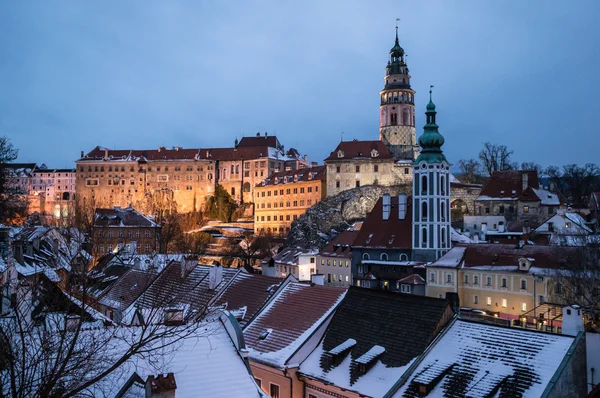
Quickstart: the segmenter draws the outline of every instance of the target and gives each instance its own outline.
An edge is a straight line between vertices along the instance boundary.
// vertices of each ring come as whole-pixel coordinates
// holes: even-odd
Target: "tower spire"
[[[396,32],[395,43],[398,44],[399,44],[398,33],[398,23],[400,20],[400,18],[396,18],[396,24],[395,28]]]

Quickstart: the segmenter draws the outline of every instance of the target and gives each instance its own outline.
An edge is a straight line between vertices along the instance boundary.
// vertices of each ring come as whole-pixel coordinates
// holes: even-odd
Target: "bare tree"
[[[510,170],[514,169],[518,166],[510,160],[514,151],[509,151],[505,145],[493,144],[489,142],[486,142],[479,154],[479,159],[481,160],[484,170],[488,175],[492,175],[496,171]]]
[[[93,301],[89,291],[92,281],[88,278],[80,278],[62,287],[52,282],[42,273],[26,278],[14,274],[1,281],[0,291],[7,292],[3,301],[9,301],[9,309],[0,318],[0,396],[20,397],[61,397],[110,395],[115,386],[109,382],[126,363],[143,358],[146,362],[160,364],[167,362],[182,340],[191,337],[208,336],[211,332],[201,320],[207,313],[207,307],[193,313],[193,319],[182,317],[181,322],[167,322],[164,309],[172,307],[171,298],[178,292],[179,284],[161,289],[161,295],[145,302],[144,321],[136,326],[119,325],[114,323],[92,308]],[[15,260],[9,257],[9,264]]]
[[[231,239],[229,242],[228,255],[232,257],[236,257],[240,258],[244,266],[248,270],[252,268],[252,262],[256,260],[261,260],[268,255],[273,255],[274,250],[278,247],[278,243],[272,235],[268,234],[260,235],[256,236],[249,232],[243,235],[241,240]]]
[[[4,136],[0,136],[0,224],[19,224],[23,222],[26,217],[28,203],[27,198],[28,193],[17,182],[10,164],[18,157],[18,150],[14,148],[8,137]]]
[[[549,285],[549,290],[554,301],[567,305],[575,304],[581,306],[588,318],[597,325],[600,306],[600,241],[597,236],[575,236],[571,238],[571,247],[556,247],[556,257],[561,259],[561,264],[557,269],[549,271],[552,281]]]
[[[475,159],[462,159],[458,161],[458,165],[460,169],[460,178],[463,182],[468,183],[477,183],[481,182],[482,177],[482,173],[481,164]]]
[[[530,162],[521,162],[520,166],[520,170],[534,170],[538,172],[538,176],[543,174],[543,168],[538,164],[534,162],[528,161]]]
[[[550,180],[552,190],[556,192],[562,199],[569,202],[572,206],[579,207],[586,207],[591,193],[600,189],[600,168],[595,164],[588,163],[582,166],[571,164],[563,166],[562,170],[556,166],[551,166],[545,169],[545,173]]]

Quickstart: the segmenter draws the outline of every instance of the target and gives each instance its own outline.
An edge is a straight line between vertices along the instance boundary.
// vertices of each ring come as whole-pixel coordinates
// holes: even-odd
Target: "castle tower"
[[[443,136],[439,133],[436,121],[436,108],[431,99],[431,89],[430,92],[430,100],[427,106],[426,117],[426,123],[423,134],[419,137],[419,144],[421,148],[421,153],[413,164],[413,256],[416,261],[435,261],[443,255],[451,248],[450,231],[451,226],[450,213],[450,166],[441,149],[444,142]]]
[[[385,84],[384,88],[380,93],[380,139],[390,150],[395,159],[405,159],[414,160],[418,155],[419,148],[416,143],[414,106],[414,92],[411,88],[409,70],[405,62],[405,54],[403,48],[399,45],[398,32],[397,25],[395,43],[390,52],[390,58],[386,67]]]

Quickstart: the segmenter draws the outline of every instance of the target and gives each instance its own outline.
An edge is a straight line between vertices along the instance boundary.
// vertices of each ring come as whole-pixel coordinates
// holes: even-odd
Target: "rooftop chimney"
[[[214,265],[210,268],[209,273],[209,290],[215,290],[219,285],[222,281],[223,277],[223,268],[219,265]]]
[[[197,266],[198,262],[198,258],[194,256],[185,257],[184,255],[181,266],[182,277],[184,278]]]
[[[407,194],[405,193],[401,193],[398,197],[399,206],[398,207],[398,214],[399,220],[401,220],[405,219],[407,211]]]
[[[81,151],[80,154],[81,156],[79,157],[83,158],[84,156],[84,151]]]
[[[104,151],[104,159],[105,161],[108,160],[108,155],[109,151],[108,148],[105,148]]]
[[[581,307],[577,305],[571,305],[563,307],[562,312],[563,316],[562,327],[562,334],[568,335],[575,336],[580,332],[584,332],[584,325],[582,315]]]
[[[384,194],[382,200],[382,216],[383,220],[388,220],[390,216],[391,210],[391,196],[388,194]]]
[[[526,172],[522,172],[522,190],[525,191],[528,187],[528,173]]]
[[[156,377],[152,375],[148,377],[145,386],[145,398],[166,397],[175,397],[175,391],[177,387],[174,375],[172,372],[167,374],[160,374]]]

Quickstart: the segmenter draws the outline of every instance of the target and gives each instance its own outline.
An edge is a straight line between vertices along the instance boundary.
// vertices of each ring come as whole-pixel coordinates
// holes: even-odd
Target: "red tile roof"
[[[569,247],[561,247],[554,245],[526,245],[520,248],[513,244],[475,244],[466,246],[464,257],[464,267],[485,266],[518,266],[520,258],[531,258],[535,259],[533,266],[541,268],[554,268],[563,266],[575,260],[579,255],[580,249]]]
[[[483,188],[480,194],[481,197],[501,198],[512,199],[523,199],[522,196],[526,193],[525,199],[530,198],[536,198],[532,200],[540,200],[531,188],[539,189],[539,184],[537,171],[533,170],[509,170],[507,171],[497,171],[493,173],[490,179]],[[528,177],[527,189],[524,193],[523,186],[523,176],[525,173]],[[515,190],[515,194],[511,193]]]
[[[421,285],[425,284],[425,280],[419,275],[417,274],[413,274],[399,280],[398,279],[398,283],[405,284],[417,285]]]
[[[346,291],[345,289],[297,283],[289,283],[285,288],[281,290],[245,329],[244,334],[246,345],[251,351],[250,358],[279,366],[285,363],[304,340],[298,341],[301,336],[306,332],[317,327],[337,304],[342,298]],[[261,339],[261,335],[270,329],[270,333],[266,337]]]
[[[246,307],[244,317],[239,322],[242,326],[251,319],[267,300],[276,290],[277,286],[281,283],[281,279],[257,274],[252,274],[240,273],[225,290],[221,296],[216,301],[216,305],[226,305],[226,310],[234,311]]]
[[[352,252],[351,248],[355,241],[360,231],[348,230],[342,232],[331,242],[321,251],[320,255],[323,256],[333,257],[350,258],[352,257]]]
[[[324,181],[326,178],[326,166],[315,166],[317,167],[306,168],[302,168],[294,170],[284,171],[274,173],[258,185],[258,187],[271,186],[287,183],[302,182],[314,180]],[[313,176],[310,179],[309,176]]]
[[[355,140],[351,141],[342,141],[330,155],[330,156],[325,159],[325,162],[330,161],[338,161],[352,159],[393,159],[393,157],[389,150],[382,141],[362,141]],[[371,154],[372,150],[376,150],[379,154],[373,158]],[[337,156],[340,150],[342,156]]]
[[[399,219],[398,212],[398,197],[391,197],[391,213],[388,220],[383,220],[383,198],[380,198],[363,223],[360,231],[353,244],[354,247],[382,248],[395,249],[408,249],[412,248],[412,198],[407,196],[407,207],[404,219]]]

